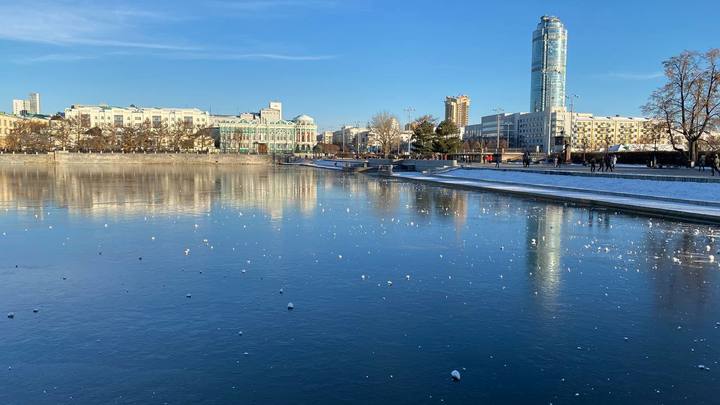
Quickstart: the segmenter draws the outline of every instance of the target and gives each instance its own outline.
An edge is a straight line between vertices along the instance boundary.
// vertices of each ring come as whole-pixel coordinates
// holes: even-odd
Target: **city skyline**
[[[195,107],[221,114],[234,114],[251,110],[268,99],[279,99],[296,108],[287,115],[312,114],[322,129],[336,128],[344,123],[365,122],[378,110],[388,110],[405,121],[404,107],[411,106],[420,114],[443,115],[442,99],[449,94],[468,94],[474,101],[469,123],[476,123],[498,105],[509,111],[526,111],[531,49],[530,40],[540,15],[558,16],[571,33],[568,49],[568,93],[580,94],[576,108],[600,115],[640,115],[639,108],[662,80],[661,60],[686,49],[708,49],[720,31],[709,15],[699,15],[697,25],[667,24],[682,15],[658,1],[653,8],[624,3],[620,14],[617,1],[589,9],[564,1],[551,6],[522,2],[512,6],[457,3],[440,8],[431,2],[382,4],[375,1],[291,1],[213,2],[188,12],[186,7],[163,7],[164,1],[147,7],[135,0],[106,8],[76,1],[44,2],[30,11],[20,5],[7,7],[8,24],[0,29],[0,38],[9,61],[0,68],[6,112],[11,99],[35,90],[43,95],[43,113],[54,113],[74,104],[99,104],[174,107]],[[428,12],[458,29],[461,40],[445,44],[441,26],[421,29],[412,23]],[[201,23],[217,17],[217,29]],[[442,58],[430,54],[443,52],[457,56]],[[495,53],[503,63],[487,63]],[[231,24],[242,22],[243,29],[228,29]],[[297,19],[303,20],[302,28],[292,28]],[[379,15],[408,16],[395,19]],[[348,24],[359,29],[340,29]],[[513,18],[495,18],[511,13]]]

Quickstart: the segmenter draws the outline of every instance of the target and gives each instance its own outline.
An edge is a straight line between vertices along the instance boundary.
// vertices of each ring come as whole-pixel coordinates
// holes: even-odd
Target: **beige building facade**
[[[643,144],[649,142],[652,128],[652,121],[646,118],[614,116],[609,117],[578,113],[573,116],[572,150],[599,151],[614,145]],[[661,137],[660,143],[667,143],[666,137]]]
[[[22,118],[16,116],[3,113],[0,113],[0,149],[6,147],[5,139],[15,127],[16,123],[22,120]]]
[[[105,105],[90,106],[86,105],[73,105],[65,110],[65,119],[78,119],[82,127],[89,128],[112,126],[116,127],[129,126],[137,126],[148,123],[154,128],[159,128],[165,125],[170,126],[182,124],[197,129],[210,127],[211,121],[209,113],[195,108],[146,108],[133,106],[127,107],[116,107]]]
[[[468,125],[469,121],[470,98],[465,95],[460,95],[455,97],[446,97],[445,104],[445,120],[454,122],[459,127],[464,127]]]

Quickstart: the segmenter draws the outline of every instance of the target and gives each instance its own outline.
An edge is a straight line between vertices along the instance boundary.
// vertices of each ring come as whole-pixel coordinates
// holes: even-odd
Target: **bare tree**
[[[202,151],[209,151],[210,147],[213,146],[212,129],[211,127],[204,127],[199,129],[196,133],[196,139],[198,144],[197,147]]]
[[[188,143],[188,138],[190,138],[190,131],[185,123],[181,121],[174,121],[171,126],[168,127],[170,149],[175,152],[178,152],[184,148]]]
[[[400,136],[400,130],[397,118],[388,112],[383,111],[374,115],[371,119],[369,126],[373,135],[379,144],[384,157],[387,158],[393,145],[397,144]]]
[[[30,120],[23,120],[17,122],[5,139],[7,149],[17,151],[26,151],[43,152],[53,150],[53,145],[51,133],[48,123]]]
[[[51,118],[49,123],[54,145],[58,147],[62,150],[66,150],[69,147],[72,140],[71,137],[72,134],[71,129],[66,120],[59,116],[55,116]]]
[[[667,83],[652,93],[647,104],[643,107],[643,111],[663,123],[662,128],[674,149],[682,153],[688,161],[696,161],[698,154],[698,142],[705,135],[715,130],[720,122],[720,72],[718,64],[720,49],[712,49],[704,53],[686,51],[663,62]]]

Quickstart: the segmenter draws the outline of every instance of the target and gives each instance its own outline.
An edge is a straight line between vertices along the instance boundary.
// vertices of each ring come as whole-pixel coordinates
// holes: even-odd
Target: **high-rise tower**
[[[567,31],[559,18],[552,16],[543,16],[533,34],[532,41],[531,90],[530,112],[550,111],[554,109],[565,107],[565,93],[567,50]]]
[[[456,97],[446,97],[445,104],[445,119],[454,123],[459,127],[464,127],[468,125],[469,117],[470,98],[465,95],[460,95]]]

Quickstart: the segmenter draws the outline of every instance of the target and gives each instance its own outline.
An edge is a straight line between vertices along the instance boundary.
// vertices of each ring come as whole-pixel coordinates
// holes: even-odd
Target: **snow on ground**
[[[338,170],[342,170],[343,164],[343,163],[330,160],[314,160],[311,164],[307,164],[307,165],[312,166],[330,169]]]
[[[473,170],[459,169],[440,175],[440,177],[512,182],[542,186],[542,185],[578,188],[602,193],[604,191],[628,193],[639,195],[643,195],[720,202],[720,184],[710,183],[648,180],[581,176],[558,175],[509,171],[483,170]]]

